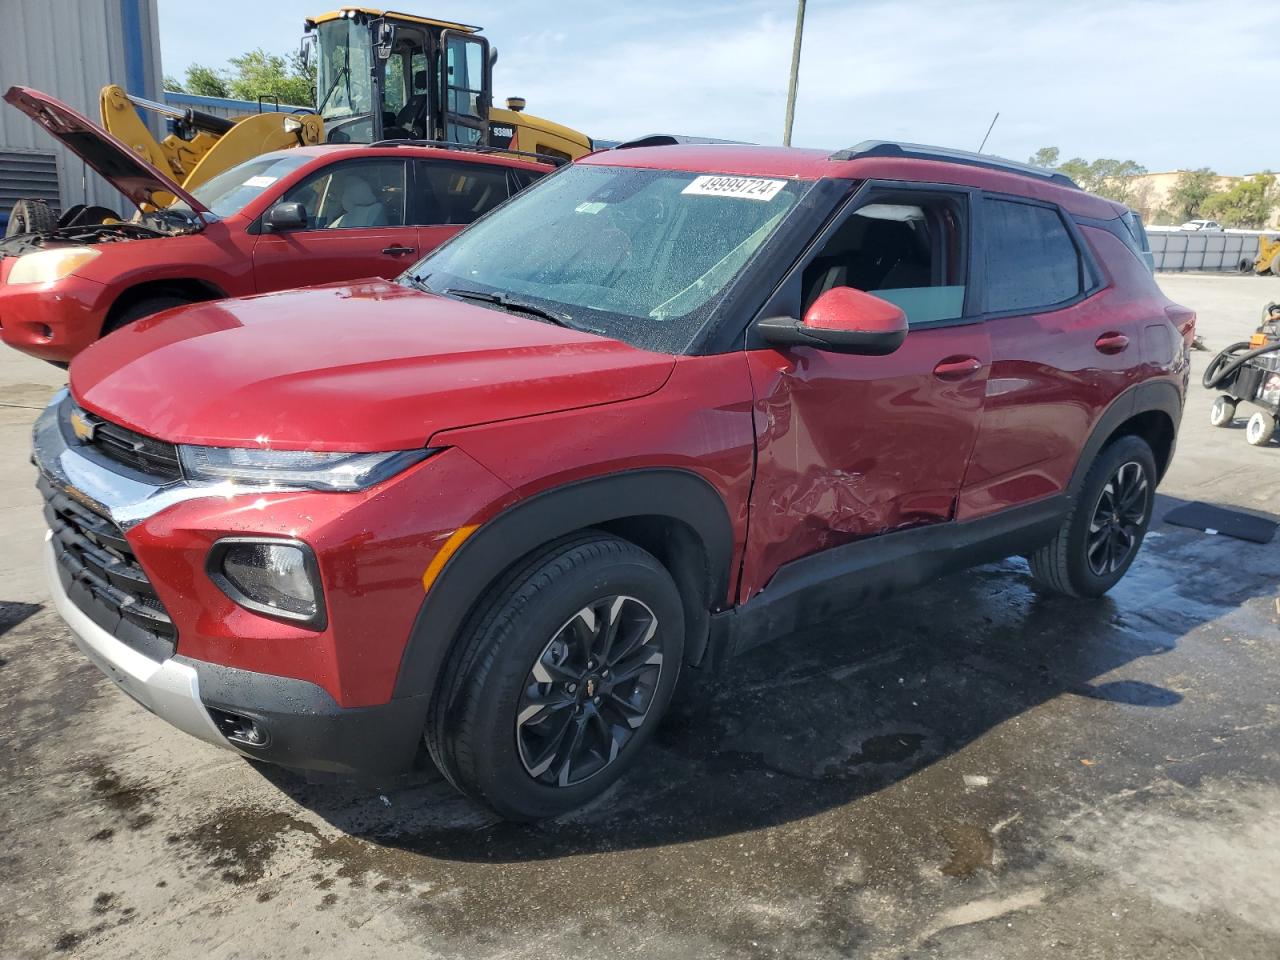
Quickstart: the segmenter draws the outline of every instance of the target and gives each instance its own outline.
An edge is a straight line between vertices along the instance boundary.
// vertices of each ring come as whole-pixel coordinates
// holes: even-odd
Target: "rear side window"
[[[1060,215],[1054,208],[991,198],[983,198],[983,253],[985,264],[985,311],[994,313],[1050,306],[1072,299],[1082,292],[1083,286],[1080,254]]]
[[[418,195],[418,224],[470,224],[509,197],[507,168],[493,164],[448,163],[438,161],[418,160],[416,164],[416,191]]]

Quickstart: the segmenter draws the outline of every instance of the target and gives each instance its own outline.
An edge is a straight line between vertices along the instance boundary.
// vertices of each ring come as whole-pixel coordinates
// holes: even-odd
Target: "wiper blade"
[[[421,277],[412,273],[407,272],[399,278],[399,281],[412,287],[422,292],[431,293],[435,292],[427,282],[427,277]]]
[[[560,326],[572,329],[579,329],[571,315],[547,309],[507,295],[457,288],[446,288],[443,293],[449,296],[492,304],[508,311],[522,313],[539,318]]]

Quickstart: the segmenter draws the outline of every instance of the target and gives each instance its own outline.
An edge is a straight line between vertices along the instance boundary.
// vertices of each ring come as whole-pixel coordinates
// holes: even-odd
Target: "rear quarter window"
[[[1047,307],[1073,299],[1083,291],[1083,272],[1080,253],[1059,212],[1053,207],[988,197],[983,200],[982,222],[985,301],[985,312],[998,313]]]

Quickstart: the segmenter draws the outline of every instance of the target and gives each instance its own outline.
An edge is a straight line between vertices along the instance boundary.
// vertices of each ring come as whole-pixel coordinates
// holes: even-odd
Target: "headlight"
[[[179,446],[179,454],[184,476],[192,482],[226,482],[256,487],[297,487],[327,491],[351,491],[363,489],[390,477],[436,452],[432,449],[370,453],[320,452],[192,446]]]
[[[53,282],[65,278],[100,255],[101,251],[93,247],[77,246],[48,249],[25,254],[19,257],[12,267],[7,281],[9,285]]]
[[[309,546],[299,541],[264,538],[228,538],[217,542],[210,553],[207,567],[210,578],[236,603],[247,609],[273,617],[299,622],[317,630],[324,630],[326,623],[317,561]]]

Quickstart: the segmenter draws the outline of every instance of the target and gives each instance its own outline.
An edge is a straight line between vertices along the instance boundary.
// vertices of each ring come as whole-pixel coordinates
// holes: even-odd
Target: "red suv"
[[[379,147],[333,146],[299,148],[263,154],[230,169],[188,192],[93,123],[56,100],[32,90],[13,88],[4,98],[37,121],[140,208],[167,194],[180,201],[127,223],[105,208],[72,208],[51,232],[20,235],[0,242],[0,339],[43,360],[65,362],[102,335],[161,310],[187,303],[342,280],[396,276],[419,257],[551,169],[545,164],[417,146]]]
[[[1060,175],[974,156],[877,141],[839,152],[720,145],[613,149],[563,169],[451,240],[400,278],[196,305],[140,322],[90,348],[71,365],[70,388],[38,420],[34,441],[50,526],[47,560],[53,600],[87,654],[133,697],[194,736],[293,768],[379,775],[409,768],[422,743],[454,785],[507,818],[554,816],[602,792],[627,766],[661,719],[681,671],[710,669],[740,651],[958,568],[1021,553],[1044,588],[1097,598],[1125,573],[1140,547],[1180,421],[1195,317],[1158,290],[1122,206],[1084,193]]]

